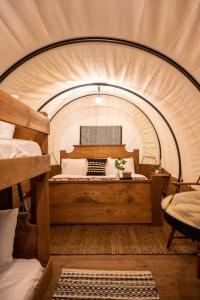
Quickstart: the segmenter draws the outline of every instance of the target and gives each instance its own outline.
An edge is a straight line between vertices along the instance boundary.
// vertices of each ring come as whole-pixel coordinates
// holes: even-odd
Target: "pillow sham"
[[[16,226],[17,222],[18,208],[13,208],[15,209],[1,210],[0,211],[0,264],[7,262],[9,262],[13,260],[13,249],[15,233]]]
[[[85,159],[62,159],[62,174],[69,175],[80,175],[85,176],[87,171],[87,160]]]
[[[105,175],[105,170],[107,159],[87,159],[88,161],[88,165],[87,174],[85,175],[90,176],[105,176],[106,174]]]
[[[12,139],[14,134],[15,126],[16,125],[12,124],[2,121],[0,121],[0,138],[5,139]]]
[[[108,162],[106,168],[106,175],[115,175],[117,174],[117,170],[115,166],[115,159],[112,158],[108,158]],[[125,170],[123,171],[128,171],[134,174],[135,173],[134,162],[133,158],[132,157],[130,158],[123,158],[126,162],[126,164],[124,166]]]

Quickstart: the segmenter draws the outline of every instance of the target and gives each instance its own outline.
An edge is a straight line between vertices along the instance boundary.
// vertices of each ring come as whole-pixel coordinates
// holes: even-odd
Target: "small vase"
[[[120,175],[119,168],[116,175],[117,180],[118,179],[120,179]]]

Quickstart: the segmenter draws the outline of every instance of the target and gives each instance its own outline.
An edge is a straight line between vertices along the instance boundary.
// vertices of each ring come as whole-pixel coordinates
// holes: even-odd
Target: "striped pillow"
[[[90,176],[100,176],[105,175],[105,170],[107,159],[87,159],[88,161],[88,167],[87,174],[85,175]]]

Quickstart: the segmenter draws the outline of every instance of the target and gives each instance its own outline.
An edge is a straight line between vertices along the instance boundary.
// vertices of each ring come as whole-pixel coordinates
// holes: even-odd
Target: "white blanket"
[[[31,156],[36,156],[41,155],[41,151],[40,147],[36,142],[27,140],[13,139],[0,139],[0,158],[13,158]]]
[[[200,228],[200,191],[192,191],[190,192],[183,192],[168,196],[163,199],[161,204],[163,209],[170,215],[180,221],[196,228]]]
[[[61,180],[80,180],[115,180],[117,179],[116,175],[111,175],[99,176],[95,176],[79,175],[75,175],[59,174],[60,175],[56,175],[51,178],[52,181]],[[132,174],[132,179],[147,180],[147,179],[144,175],[138,174]]]
[[[5,300],[27,300],[31,299],[33,291],[44,270],[39,261],[35,259],[14,259],[13,262],[5,263],[0,265],[0,299]]]

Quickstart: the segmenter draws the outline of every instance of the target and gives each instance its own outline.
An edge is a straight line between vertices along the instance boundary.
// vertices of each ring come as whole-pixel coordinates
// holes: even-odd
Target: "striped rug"
[[[149,299],[153,300],[160,299],[155,284],[155,282],[150,271],[111,271],[67,269],[62,269],[62,273],[57,285],[55,292],[52,299],[54,300],[69,299],[83,299],[103,300],[109,299],[116,300],[114,299],[123,300],[133,300],[131,299],[145,300]]]

